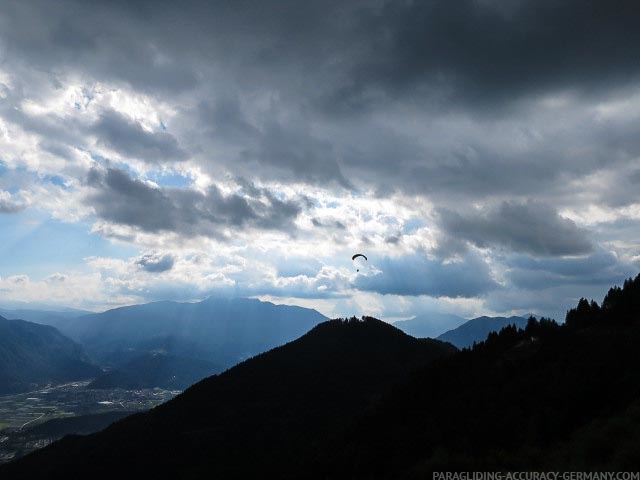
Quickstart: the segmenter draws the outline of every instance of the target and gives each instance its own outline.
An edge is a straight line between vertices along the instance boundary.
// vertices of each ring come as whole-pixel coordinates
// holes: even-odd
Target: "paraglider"
[[[352,261],[355,261],[356,259],[356,258],[360,257],[364,258],[365,261],[368,261],[367,257],[363,254],[357,253],[359,254],[354,254],[352,257]],[[358,267],[357,272],[361,271],[360,270]]]

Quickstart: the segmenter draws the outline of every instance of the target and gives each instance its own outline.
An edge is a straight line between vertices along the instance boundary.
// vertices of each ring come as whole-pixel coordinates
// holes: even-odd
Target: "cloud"
[[[363,275],[356,278],[355,285],[358,289],[383,294],[415,296],[420,295],[427,295],[435,297],[471,297],[484,295],[498,286],[492,278],[488,265],[478,257],[470,254],[460,261],[454,262],[445,262],[430,259],[420,254],[416,254],[398,258],[392,258],[386,257],[375,264],[376,271],[369,275]]]
[[[299,203],[293,200],[282,200],[266,189],[253,189],[253,196],[236,193],[225,194],[213,184],[204,192],[186,188],[161,188],[138,179],[131,178],[125,171],[113,168],[109,168],[103,171],[96,169],[90,171],[87,182],[93,191],[87,195],[86,202],[95,209],[99,217],[110,222],[135,227],[148,232],[170,231],[183,235],[210,235],[220,237],[226,227],[238,230],[246,228],[267,229],[280,229],[292,233],[295,228],[293,222],[302,209]]]
[[[603,249],[599,249],[589,255],[566,258],[549,258],[537,259],[522,255],[517,255],[504,262],[509,269],[507,273],[509,284],[521,289],[536,290],[551,288],[564,285],[599,285],[603,287],[611,286],[620,282],[636,273],[633,267],[620,261],[614,253]]]
[[[153,273],[161,273],[172,269],[176,258],[170,254],[149,253],[140,257],[136,262],[145,271]]]
[[[398,316],[429,294],[472,315],[474,310],[531,303],[539,291],[547,304],[569,302],[579,288],[595,289],[637,265],[639,256],[640,208],[637,198],[640,164],[640,82],[638,8],[635,1],[476,0],[407,2],[403,0],[310,1],[168,2],[121,2],[60,0],[54,10],[46,0],[6,3],[0,13],[0,43],[4,55],[0,71],[0,212],[8,213],[31,207],[21,215],[0,215],[0,229],[15,226],[22,216],[39,215],[84,223],[79,229],[114,240],[126,265],[99,287],[127,302],[177,293],[191,299],[211,288],[255,295],[352,296],[341,303],[383,311],[393,296]],[[378,266],[380,273],[352,282],[336,264],[352,252],[365,251],[379,258],[390,256]],[[220,262],[195,281],[178,250],[215,251]],[[222,245],[241,251],[242,262],[219,253]],[[237,273],[258,264],[266,279]],[[172,254],[174,265],[157,276],[144,270],[168,268]],[[590,261],[601,270],[579,269]],[[24,272],[44,271],[41,264]]]
[[[46,282],[51,283],[61,283],[65,282],[68,278],[68,276],[64,274],[60,273],[55,273],[53,274],[48,276],[45,280]]]
[[[335,187],[375,188],[378,193],[396,192],[425,195],[447,204],[455,196],[549,194],[568,185],[566,180],[590,174],[612,162],[627,160],[639,151],[633,126],[600,121],[590,107],[614,97],[628,99],[640,72],[635,56],[639,42],[635,2],[592,2],[516,1],[408,2],[391,0],[382,2],[243,2],[232,7],[218,3],[200,2],[139,4],[92,2],[92,6],[68,0],[52,13],[44,2],[24,2],[6,8],[0,37],[11,53],[6,64],[42,91],[53,82],[61,86],[86,78],[88,101],[110,88],[121,96],[128,90],[168,103],[176,114],[170,130],[149,131],[108,106],[90,126],[60,120],[39,125],[41,135],[82,143],[82,130],[93,131],[104,145],[122,154],[152,162],[192,161],[204,171],[217,175],[222,169],[248,178],[273,179]],[[51,74],[35,81],[31,64]],[[615,191],[609,184],[600,199]],[[11,107],[5,115],[21,115]]]
[[[463,215],[443,208],[439,213],[441,226],[448,235],[457,239],[464,239],[479,247],[484,248],[494,245],[506,247],[517,252],[525,252],[535,255],[577,255],[589,253],[593,248],[588,238],[588,232],[580,228],[571,220],[561,217],[553,207],[536,202],[518,203],[505,201],[495,208],[482,211],[469,212]]]
[[[320,228],[325,228],[341,230],[347,229],[343,222],[334,219],[332,220],[320,220],[316,218],[311,218],[312,226]]]
[[[357,48],[347,49],[345,55],[359,52],[351,57],[350,70],[341,86],[330,91],[331,109],[338,109],[340,104],[361,109],[380,97],[379,91],[388,97],[408,96],[415,101],[462,104],[468,107],[491,111],[530,95],[573,88],[589,93],[595,90],[609,89],[612,84],[628,84],[637,80],[640,69],[633,59],[640,39],[635,23],[638,16],[637,4],[630,0],[619,2],[615,5],[602,1],[591,2],[586,5],[578,0],[558,2],[551,0],[510,2],[465,0],[457,2],[415,2],[389,1],[363,11],[354,25],[351,38]]]
[[[17,198],[17,196],[10,193],[6,191],[0,190],[0,213],[16,213],[21,211],[25,209],[29,205],[29,201],[22,198]]]
[[[99,142],[125,156],[142,160],[149,163],[161,163],[165,161],[183,160],[187,157],[187,153],[179,147],[175,138],[168,133],[162,131],[156,132],[148,132],[138,123],[113,110],[109,110],[102,113],[99,119],[92,127],[92,131],[97,137]]]

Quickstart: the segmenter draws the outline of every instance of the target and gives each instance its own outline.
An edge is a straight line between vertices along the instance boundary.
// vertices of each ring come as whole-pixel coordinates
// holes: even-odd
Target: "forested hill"
[[[148,478],[179,478],[192,475],[196,478],[252,478],[282,476],[284,466],[298,470],[298,461],[316,455],[320,448],[343,436],[360,416],[375,405],[390,387],[408,379],[410,372],[434,360],[455,352],[455,347],[436,340],[418,340],[379,320],[367,319],[335,320],[322,323],[297,340],[242,363],[219,375],[203,380],[166,404],[147,413],[136,415],[115,424],[103,432],[87,437],[69,437],[19,461],[0,469],[0,476],[15,477],[36,475],[40,478],[115,478],[138,475]]]
[[[637,455],[640,443],[640,276],[610,290],[601,304],[583,299],[567,313],[566,324],[561,326],[548,319],[531,319],[523,331],[509,326],[469,351],[463,351],[427,368],[384,400],[339,447],[318,460],[318,467],[339,477],[358,478],[431,478],[431,471],[458,470],[519,470],[611,471],[638,470],[640,464]]]
[[[146,353],[133,359],[124,365],[101,375],[89,384],[87,388],[102,389],[119,388],[126,389],[157,388],[181,390],[221,370],[215,365],[207,361],[185,357],[180,357],[156,352],[154,353]]]

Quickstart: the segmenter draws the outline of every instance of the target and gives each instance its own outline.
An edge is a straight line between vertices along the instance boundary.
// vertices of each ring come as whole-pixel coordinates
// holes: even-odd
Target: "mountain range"
[[[491,332],[497,332],[506,326],[511,324],[523,329],[532,313],[524,316],[498,317],[483,316],[467,320],[454,314],[429,313],[406,320],[396,322],[392,325],[417,338],[429,337],[452,343],[459,348],[466,348],[472,346],[474,342],[484,341]]]
[[[470,320],[457,327],[442,334],[437,337],[440,340],[451,343],[459,348],[464,348],[471,347],[474,343],[484,341],[491,332],[498,332],[508,325],[514,325],[518,328],[525,328],[528,318],[519,316],[503,317],[494,317],[482,316]]]
[[[166,301],[117,308],[100,313],[68,317],[61,321],[57,317],[55,326],[64,334],[83,345],[89,355],[104,365],[119,366],[147,352],[163,352],[171,355],[201,359],[212,363],[221,368],[227,368],[242,360],[299,337],[327,318],[314,310],[295,306],[279,305],[252,299],[239,298],[233,299],[211,298],[200,302],[186,303]]]
[[[69,320],[81,316],[91,314],[92,312],[82,310],[70,309],[49,310],[45,309],[37,309],[36,307],[26,308],[26,305],[21,308],[0,308],[0,315],[11,320],[17,319],[57,327],[64,326]]]
[[[0,375],[0,393],[19,392],[45,383],[96,377],[93,388],[131,388],[158,387],[170,389],[182,389],[207,376],[234,365],[240,361],[301,336],[326,318],[314,310],[247,299],[212,299],[194,303],[160,302],[119,308],[96,314],[71,309],[37,310],[26,308],[2,310],[12,317],[25,319],[11,321],[13,335],[0,335]],[[111,369],[106,374],[91,362]]]
[[[394,327],[371,318],[323,322],[299,339],[248,360],[222,373],[203,380],[170,401],[150,411],[125,418],[101,432],[86,437],[72,436],[0,468],[1,478],[111,478],[119,476],[157,478],[410,478],[430,478],[433,471],[631,471],[638,469],[637,452],[640,442],[640,357],[636,352],[640,339],[640,275],[609,291],[601,305],[582,299],[561,325],[550,319],[529,319],[523,330],[510,325],[469,349],[458,351],[452,345],[436,340],[411,338]]]
[[[0,309],[6,318],[16,318],[54,326],[66,334],[85,345],[92,354],[103,363],[117,365],[133,359],[140,354],[158,350],[183,355],[195,356],[214,361],[209,346],[203,347],[191,338],[199,336],[197,332],[204,332],[205,338],[218,334],[215,329],[229,331],[229,325],[219,325],[233,318],[233,323],[254,322],[256,317],[262,315],[267,323],[274,317],[273,304],[245,299],[209,299],[199,303],[160,302],[119,308],[96,314],[74,309],[40,310],[25,308],[12,310]],[[499,330],[510,323],[523,328],[529,316],[495,317],[483,316],[469,320],[453,314],[432,312],[392,324],[415,338],[437,338],[463,348],[485,339],[490,332]],[[258,338],[255,343],[262,343],[262,347],[231,353],[229,361],[222,362],[227,367],[244,358],[298,337],[318,323],[327,319],[316,312],[297,307],[275,306],[286,309],[298,309],[295,314],[306,327],[295,329],[289,334],[281,324],[270,325],[284,334],[279,339],[276,335],[271,341],[263,342]],[[246,343],[250,342],[251,330],[247,328],[244,333],[233,332]],[[177,333],[183,326],[189,324],[186,334]],[[160,329],[149,328],[150,321]],[[314,319],[310,322],[304,322],[309,317]]]

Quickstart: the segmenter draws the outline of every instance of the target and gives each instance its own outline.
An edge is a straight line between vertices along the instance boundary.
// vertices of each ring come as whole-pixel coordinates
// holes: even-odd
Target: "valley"
[[[35,391],[12,395],[0,396],[0,463],[6,462],[16,457],[45,446],[67,433],[90,433],[88,425],[96,424],[96,418],[102,417],[106,420],[105,426],[118,419],[118,415],[148,410],[171,399],[181,391],[156,388],[128,390],[122,389],[96,389],[88,388],[89,380],[48,386]],[[56,428],[46,428],[45,424],[52,420],[56,420]],[[98,421],[97,425],[101,426],[103,422]]]

